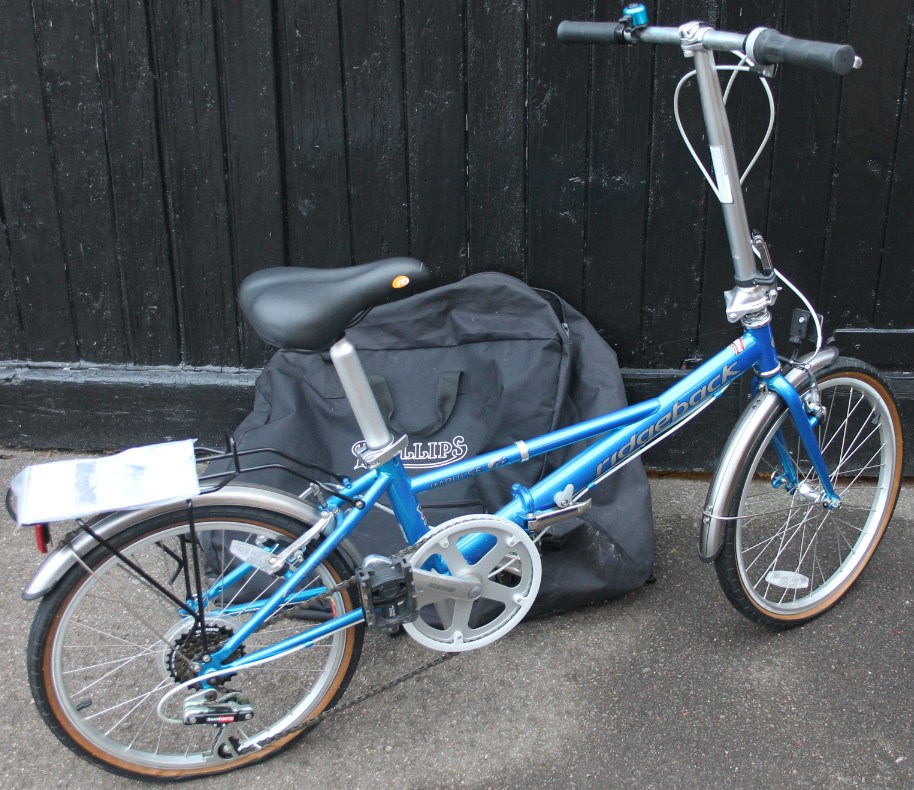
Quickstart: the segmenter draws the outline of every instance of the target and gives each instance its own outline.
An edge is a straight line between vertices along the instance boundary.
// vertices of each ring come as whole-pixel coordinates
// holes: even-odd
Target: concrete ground
[[[720,591],[713,569],[697,560],[697,524],[707,482],[657,476],[652,480],[657,536],[657,583],[616,601],[522,625],[495,645],[456,657],[364,703],[339,713],[274,760],[197,786],[295,788],[495,788],[914,787],[914,687],[910,673],[914,657],[914,498],[904,489],[893,524],[871,566],[844,602],[824,617],[790,632],[772,632],[749,622],[732,609]],[[6,516],[0,517],[3,590],[2,629],[8,636],[0,650],[0,684],[7,690],[0,736],[0,786],[11,788],[101,788],[142,786],[106,773],[71,755],[41,722],[29,694],[25,665],[26,639],[36,603],[21,600],[21,590],[40,561],[30,531],[15,532]],[[425,662],[433,655],[407,638],[370,637],[348,697]],[[51,454],[0,450],[0,489],[22,466],[51,459]]]

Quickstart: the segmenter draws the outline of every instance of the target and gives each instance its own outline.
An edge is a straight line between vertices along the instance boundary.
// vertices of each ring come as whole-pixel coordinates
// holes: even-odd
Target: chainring
[[[417,544],[408,558],[413,568],[473,581],[478,589],[473,600],[457,598],[416,580],[418,617],[402,626],[410,636],[425,647],[446,652],[461,652],[480,648],[503,637],[520,622],[532,606],[538,592],[542,576],[541,560],[537,548],[525,531],[511,521],[493,515],[481,514],[455,518],[434,529]],[[471,553],[468,546],[471,542],[477,545],[475,552],[478,558],[470,562],[463,552]]]

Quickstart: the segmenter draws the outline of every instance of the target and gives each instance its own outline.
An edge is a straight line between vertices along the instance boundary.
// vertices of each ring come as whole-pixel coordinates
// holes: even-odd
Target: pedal
[[[413,571],[408,560],[401,558],[397,560],[377,555],[370,555],[365,558],[362,566],[356,572],[361,597],[367,625],[381,630],[413,621],[417,615],[416,594],[413,578]]]
[[[220,695],[213,689],[208,689],[189,696],[184,702],[183,719],[185,725],[205,724],[214,725],[222,725],[251,720],[254,716],[254,709],[249,699],[240,692],[228,692]]]
[[[278,553],[270,551],[259,545],[233,540],[230,546],[230,552],[233,556],[265,573],[276,575],[286,569],[288,563],[294,565],[302,561],[304,550],[308,543],[327,528],[335,519],[334,513],[325,510],[317,521],[304,533]]]
[[[233,540],[230,545],[229,550],[232,555],[243,562],[248,564],[260,571],[270,574],[276,574],[282,569],[283,563],[278,555],[261,547],[243,541]]]

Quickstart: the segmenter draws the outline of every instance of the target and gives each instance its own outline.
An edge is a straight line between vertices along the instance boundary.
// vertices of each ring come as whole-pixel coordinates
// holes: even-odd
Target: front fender
[[[319,513],[313,506],[287,493],[274,489],[251,484],[243,485],[228,485],[215,492],[202,494],[193,500],[194,506],[231,505],[259,508],[311,524],[317,520]],[[41,598],[51,591],[68,570],[96,546],[97,542],[85,532],[80,532],[70,541],[48,555],[21,594],[26,601]],[[184,502],[154,506],[137,510],[121,511],[108,515],[93,525],[93,529],[100,537],[108,539],[139,522],[158,515],[184,509]],[[359,567],[362,563],[361,553],[353,543],[346,538],[338,548],[353,568]]]
[[[757,432],[783,403],[779,395],[770,389],[757,394],[744,410],[728,439],[709,488],[702,517],[699,545],[699,555],[702,561],[711,562],[717,557],[723,544],[724,534],[727,523],[727,514],[744,465],[744,458]],[[815,373],[833,363],[838,356],[838,349],[829,346],[816,354],[805,357],[800,361]],[[797,389],[806,383],[807,374],[803,368],[792,368],[785,376],[789,383]]]

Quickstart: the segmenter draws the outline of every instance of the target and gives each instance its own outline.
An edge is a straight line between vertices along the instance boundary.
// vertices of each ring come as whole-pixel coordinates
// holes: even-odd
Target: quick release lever
[[[767,244],[760,231],[754,230],[751,236],[751,245],[759,259],[760,267],[761,272],[764,278],[770,278],[774,276],[774,269]]]

